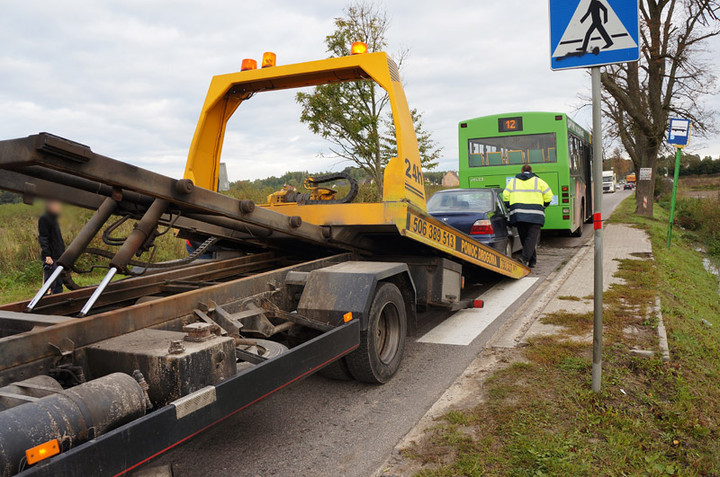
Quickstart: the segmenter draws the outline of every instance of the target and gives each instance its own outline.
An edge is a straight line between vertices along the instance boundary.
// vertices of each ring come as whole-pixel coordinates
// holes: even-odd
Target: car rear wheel
[[[514,238],[510,237],[508,237],[506,242],[505,251],[505,255],[512,258],[513,254],[514,242]]]
[[[380,384],[389,381],[397,371],[403,358],[407,332],[407,316],[403,297],[397,286],[391,283],[381,283],[377,290],[371,306],[367,330],[361,332],[359,348],[345,358],[348,370],[357,381]]]

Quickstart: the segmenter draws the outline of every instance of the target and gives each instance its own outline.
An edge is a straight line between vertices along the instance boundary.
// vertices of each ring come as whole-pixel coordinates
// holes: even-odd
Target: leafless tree
[[[702,104],[703,97],[715,91],[715,78],[704,60],[703,47],[707,39],[720,34],[720,0],[640,0],[640,24],[641,56],[639,62],[607,66],[602,75],[604,113],[609,121],[611,135],[619,140],[632,160],[637,174],[640,168],[652,168],[653,180],[637,182],[636,213],[652,217],[655,170],[670,116],[678,116],[691,119],[695,133],[702,135],[713,129],[713,111],[708,111]]]

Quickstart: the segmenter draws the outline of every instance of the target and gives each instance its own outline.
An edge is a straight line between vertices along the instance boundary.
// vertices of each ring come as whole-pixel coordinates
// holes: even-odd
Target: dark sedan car
[[[506,209],[502,199],[502,189],[453,189],[436,192],[428,201],[427,206],[430,215],[469,235],[479,242],[502,252],[509,256],[521,248],[519,237],[515,228],[510,226]]]

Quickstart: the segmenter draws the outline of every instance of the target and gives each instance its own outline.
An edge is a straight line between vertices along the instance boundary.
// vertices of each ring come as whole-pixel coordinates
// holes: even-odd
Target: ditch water
[[[713,275],[718,279],[718,293],[720,296],[720,265],[715,262],[709,256],[704,256],[702,260],[703,260],[703,265],[706,270]],[[706,254],[705,250],[701,248],[697,248],[696,250],[701,253]]]

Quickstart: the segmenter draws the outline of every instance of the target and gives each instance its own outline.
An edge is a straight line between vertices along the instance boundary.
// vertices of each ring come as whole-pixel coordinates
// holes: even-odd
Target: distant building
[[[457,172],[453,171],[448,171],[443,177],[441,183],[442,187],[459,187],[459,177]]]

